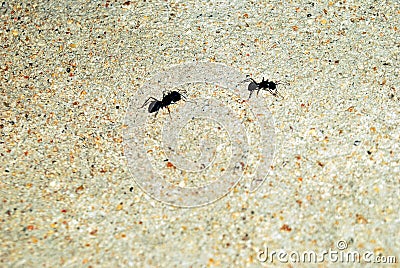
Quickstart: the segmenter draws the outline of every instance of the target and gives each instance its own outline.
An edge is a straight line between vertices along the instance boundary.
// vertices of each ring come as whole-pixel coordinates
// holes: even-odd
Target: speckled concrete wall
[[[400,232],[399,197],[400,159],[399,28],[400,6],[399,1],[328,1],[324,2],[290,1],[39,1],[2,1],[0,12],[0,113],[0,202],[0,267],[253,267],[297,261],[308,267],[307,261],[296,259],[297,254],[313,249],[321,260],[324,251],[358,252],[360,262],[381,262],[400,261]],[[156,116],[140,105],[151,96],[161,102],[167,93],[176,90],[187,98],[160,110]],[[264,78],[279,83],[275,91],[263,90],[249,98],[247,74],[258,83]],[[336,260],[325,256],[322,266],[335,265],[343,259]],[[203,69],[179,69],[183,66],[209,66]],[[160,82],[160,74],[172,83]],[[191,113],[192,122],[181,119]],[[288,255],[272,255],[280,250]],[[184,195],[179,189],[189,189]]]

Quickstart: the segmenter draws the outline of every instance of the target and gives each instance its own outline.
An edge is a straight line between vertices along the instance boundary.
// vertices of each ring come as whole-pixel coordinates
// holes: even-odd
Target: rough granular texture
[[[360,252],[360,263],[366,251],[388,262],[394,255],[400,262],[400,97],[399,26],[400,6],[397,1],[334,1],[323,3],[276,1],[67,1],[23,1],[0,2],[0,156],[0,249],[0,266],[11,267],[126,267],[195,267],[212,266],[251,267],[260,265],[261,253],[283,250],[288,253],[287,261],[297,260],[293,252],[315,251],[321,261],[323,251]],[[136,182],[139,178],[129,168],[124,153],[123,133],[126,128],[125,120],[129,105],[145,83],[159,72],[177,64],[203,62],[224,64],[259,81],[263,78],[284,82],[277,87],[285,99],[279,99],[264,91],[243,102],[237,113],[255,101],[262,103],[273,118],[275,151],[272,165],[261,167],[269,171],[265,182],[252,193],[241,180],[229,194],[209,205],[190,209],[172,207],[145,194]],[[152,167],[162,166],[167,180],[181,186],[218,180],[218,174],[180,180],[168,177],[178,165],[160,158],[156,151]],[[165,109],[155,120],[151,114],[143,129],[149,129],[148,136],[138,138],[152,140],[157,131],[151,124],[169,118]],[[222,165],[230,150],[217,147],[221,157],[215,170],[224,171]],[[218,126],[204,127],[214,138],[210,144],[226,139],[227,135],[216,138]],[[182,130],[182,144],[199,141],[190,138],[190,127]],[[171,119],[175,116],[184,103],[178,103],[171,107]],[[201,152],[187,145],[193,159],[201,158]],[[250,128],[251,138],[269,129]],[[235,96],[229,96],[229,107],[240,103]],[[237,168],[249,172],[255,167],[250,163]],[[216,90],[209,98],[220,98],[223,91]],[[207,142],[207,136],[194,130],[199,139]],[[193,92],[210,89],[197,84]],[[326,258],[323,267],[336,261]],[[274,264],[283,262],[274,255]],[[138,112],[146,113],[147,106]],[[161,90],[156,97],[163,98]],[[240,87],[246,91],[246,83]]]

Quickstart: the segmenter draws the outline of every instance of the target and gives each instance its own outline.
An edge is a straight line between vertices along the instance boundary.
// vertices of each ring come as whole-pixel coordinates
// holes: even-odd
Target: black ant
[[[250,99],[254,91],[257,91],[257,97],[260,90],[266,90],[274,96],[280,96],[283,100],[283,96],[277,91],[277,85],[281,84],[283,84],[278,81],[278,82],[269,81],[268,79],[266,80],[264,80],[264,76],[262,80],[262,81],[258,83],[254,79],[249,77],[245,80],[242,82],[246,82],[250,80],[251,82],[248,86],[248,91],[250,91],[249,98]]]
[[[151,113],[156,113],[155,115],[156,117],[159,111],[159,110],[166,107],[170,115],[170,111],[168,106],[175,103],[179,101],[183,98],[184,99],[186,99],[186,97],[177,91],[171,91],[165,95],[163,91],[163,97],[161,101],[153,97],[149,97],[145,102],[140,108],[142,108],[147,104],[149,100],[153,100],[150,104],[148,108],[148,112]]]

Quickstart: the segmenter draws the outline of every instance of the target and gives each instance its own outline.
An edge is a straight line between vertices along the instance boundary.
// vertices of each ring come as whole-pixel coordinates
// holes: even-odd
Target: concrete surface
[[[260,262],[260,250],[294,252],[314,250],[321,256],[324,251],[356,252],[372,252],[372,256],[395,256],[400,261],[400,233],[399,200],[400,159],[399,26],[400,6],[398,1],[332,1],[328,2],[248,1],[70,1],[61,4],[56,1],[3,1],[0,14],[1,62],[0,183],[0,267],[256,267],[271,264],[271,257],[264,263]],[[277,88],[285,99],[281,100],[264,91],[251,98],[262,103],[273,116],[275,153],[272,164],[262,166],[270,172],[266,180],[257,191],[251,192],[240,181],[227,196],[211,204],[195,208],[177,208],[156,200],[144,193],[138,185],[125,157],[123,135],[128,107],[145,83],[162,70],[174,65],[198,62],[221,63],[259,81],[263,78],[284,82]],[[143,127],[148,130],[149,142],[157,134],[150,120],[169,120],[167,110],[155,118],[151,115]],[[162,161],[155,156],[153,166],[172,167],[177,164]],[[338,266],[337,261],[326,259],[320,266]],[[220,136],[215,125],[208,132],[213,137]],[[207,96],[223,99],[221,90]],[[181,105],[176,103],[171,112],[172,119]],[[282,265],[281,261],[274,255],[273,265]],[[188,181],[171,181],[181,186],[187,185]],[[196,182],[208,182],[208,175]],[[236,98],[228,94],[225,99]]]

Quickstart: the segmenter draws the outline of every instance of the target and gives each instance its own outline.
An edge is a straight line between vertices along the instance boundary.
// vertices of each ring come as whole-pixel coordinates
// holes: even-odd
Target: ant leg
[[[187,96],[185,94],[181,93],[181,96],[184,101],[187,101]]]
[[[187,94],[187,90],[183,89],[179,90],[182,92],[181,95],[184,96]]]
[[[159,101],[153,97],[149,97],[140,108],[137,109],[139,109],[144,107],[148,102],[148,101],[152,99],[152,100]]]
[[[253,91],[250,91],[249,98],[247,99],[250,99],[252,95]]]
[[[187,102],[196,103],[196,102],[188,100],[186,96],[182,94],[181,93],[182,99],[183,101]]]
[[[274,92],[272,89],[268,88],[267,89],[268,91],[271,95],[276,96],[277,94],[277,90],[276,88]]]
[[[256,84],[258,83],[252,78],[248,76],[250,75],[247,75],[247,78],[239,83],[249,82],[250,81]]]
[[[170,119],[172,119],[170,113],[169,107],[167,105],[166,107],[169,113]]]
[[[182,99],[183,100],[186,102],[195,103],[197,102],[188,100],[187,96],[185,94],[181,93]],[[185,91],[184,91],[185,93],[187,92]]]
[[[280,84],[285,85],[289,85],[291,84],[287,82],[277,81],[276,83],[277,85]]]
[[[276,88],[275,92],[270,89],[268,89],[269,93],[274,96],[277,97],[279,96],[282,100],[283,99],[285,98],[280,94],[278,90]]]
[[[257,91],[257,97],[261,89],[260,87]]]
[[[279,96],[283,101],[284,98],[282,94],[280,94],[277,90],[276,95]]]

